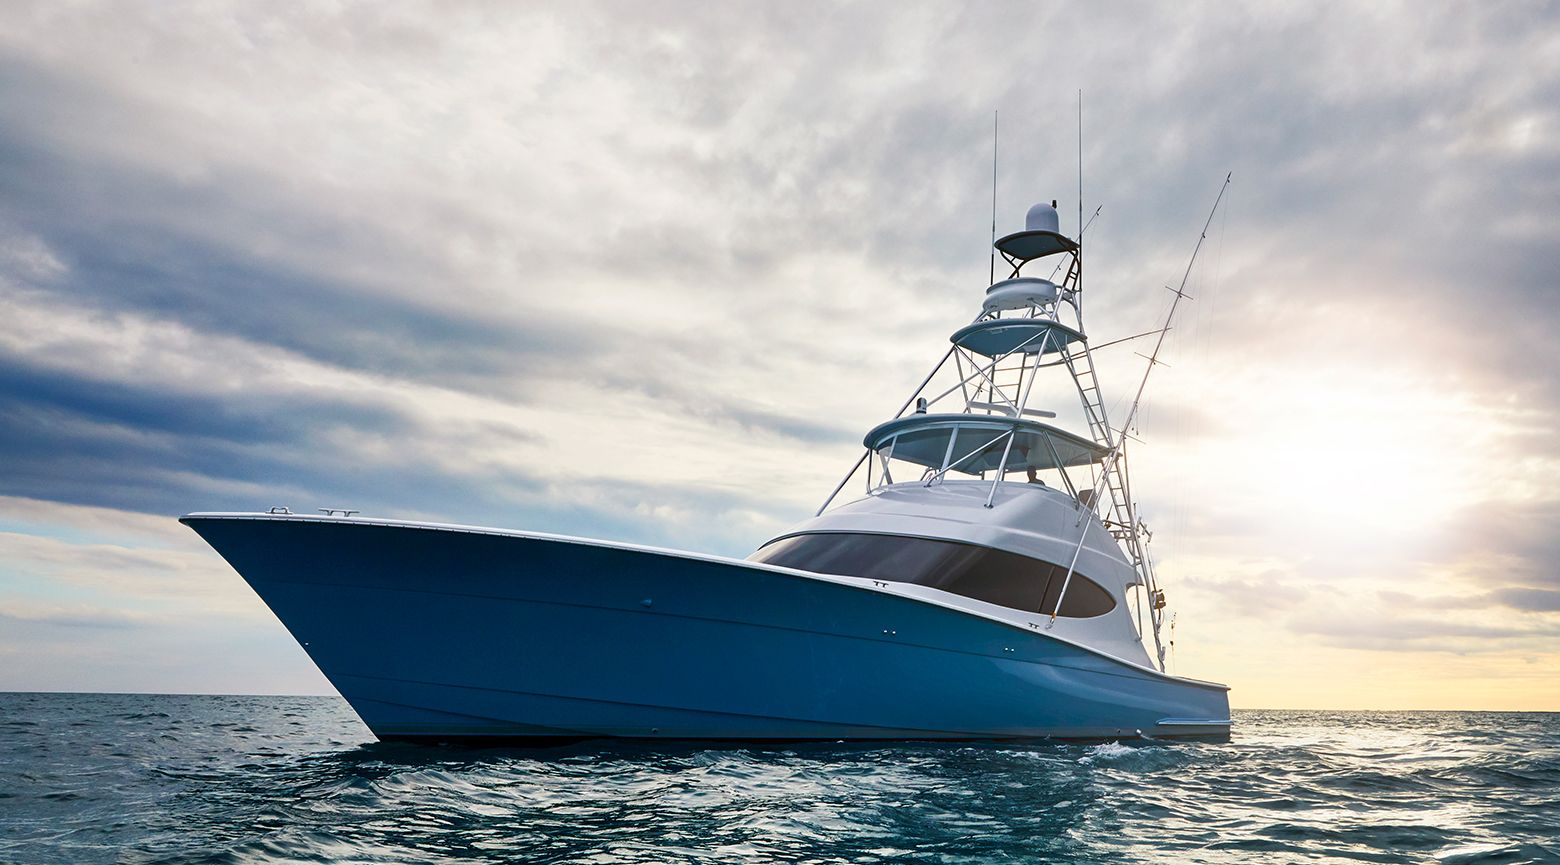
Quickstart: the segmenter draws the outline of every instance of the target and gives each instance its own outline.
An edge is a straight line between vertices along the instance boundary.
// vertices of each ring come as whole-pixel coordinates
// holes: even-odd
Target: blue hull
[[[183,520],[224,556],[264,600],[379,739],[458,741],[549,740],[600,737],[765,740],[841,739],[1224,738],[1229,715],[1226,688],[1157,674],[1016,626],[882,592],[726,560],[551,538],[343,520],[190,516]]]

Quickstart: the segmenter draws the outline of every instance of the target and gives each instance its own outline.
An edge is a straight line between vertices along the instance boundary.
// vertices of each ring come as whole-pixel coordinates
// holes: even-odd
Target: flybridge
[[[822,515],[854,477],[865,474],[865,491],[870,497],[895,484],[915,483],[934,489],[953,472],[991,482],[985,507],[992,508],[1004,483],[1046,483],[1046,477],[1072,496],[1077,510],[1077,546],[1067,572],[1070,576],[1096,517],[1122,548],[1148,595],[1148,607],[1161,668],[1165,653],[1159,637],[1164,602],[1146,549],[1148,538],[1132,497],[1123,437],[1110,423],[1082,318],[1083,262],[1081,243],[1061,233],[1055,202],[1034,205],[1026,214],[1025,229],[999,238],[992,245],[1012,269],[1008,277],[989,285],[976,319],[950,336],[951,347],[895,415],[866,434],[865,452],[817,512]],[[1066,372],[1079,401],[1086,429],[1075,433],[1031,418],[1054,418],[1054,411],[1031,406],[1037,378],[1048,368]],[[933,393],[933,381],[951,365],[955,382]],[[1046,276],[1025,276],[1026,265],[1056,262]]]
[[[1012,275],[989,286],[976,320],[951,334],[949,350],[891,420],[874,428],[864,439],[865,453],[820,509],[821,514],[865,465],[868,493],[894,481],[893,464],[906,461],[921,470],[920,483],[933,487],[951,471],[992,480],[992,497],[1011,473],[1023,473],[1025,481],[1039,471],[1056,471],[1061,485],[1077,495],[1081,480],[1065,470],[1089,465],[1091,483],[1099,475],[1095,467],[1111,455],[1117,440],[1107,418],[1082,321],[1082,260],[1080,244],[1059,232],[1059,217],[1053,204],[1038,204],[1027,213],[1025,229],[1002,237],[993,244],[1012,268]],[[1061,367],[1071,376],[1083,406],[1087,429],[1083,436],[1029,418],[1055,418],[1055,412],[1030,405],[1041,369]],[[1064,273],[1060,281],[1021,274],[1027,264],[1062,255],[1049,276]],[[930,392],[934,380],[951,364],[957,381],[937,392]],[[1132,525],[1130,510],[1123,510],[1116,521],[1124,527]],[[915,474],[901,470],[901,481]]]

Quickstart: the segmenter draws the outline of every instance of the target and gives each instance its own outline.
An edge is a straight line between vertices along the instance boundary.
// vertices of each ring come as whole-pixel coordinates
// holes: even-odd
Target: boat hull
[[[357,520],[192,515],[183,519],[226,558],[269,606],[378,738],[387,740],[537,743],[599,737],[712,740],[1225,738],[1228,734],[1228,695],[1222,686],[1160,675],[1026,628],[864,586],[732,560],[545,536]]]

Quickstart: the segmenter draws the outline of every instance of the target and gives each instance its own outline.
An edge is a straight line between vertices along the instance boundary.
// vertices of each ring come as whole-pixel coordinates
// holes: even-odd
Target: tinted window
[[[889,535],[846,533],[819,533],[793,536],[767,545],[748,558],[753,561],[817,572],[923,585],[1019,610],[1051,614],[1068,573],[1066,567],[1004,551],[956,542]],[[1081,574],[1073,573],[1059,616],[1084,618],[1106,614],[1116,605],[1109,592]]]

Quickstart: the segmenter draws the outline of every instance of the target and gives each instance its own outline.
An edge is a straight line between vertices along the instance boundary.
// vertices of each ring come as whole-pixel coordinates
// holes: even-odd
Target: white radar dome
[[[1047,231],[1059,234],[1059,215],[1054,205],[1049,203],[1039,203],[1030,208],[1026,216],[1026,231]]]

